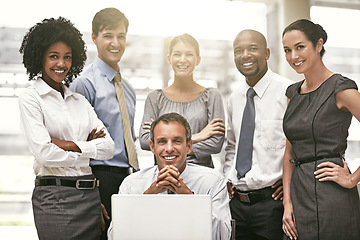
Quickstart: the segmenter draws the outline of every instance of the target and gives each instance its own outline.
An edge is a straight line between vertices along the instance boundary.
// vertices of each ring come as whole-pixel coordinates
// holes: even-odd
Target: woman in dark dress
[[[283,229],[288,238],[305,240],[320,239],[351,239],[356,240],[360,239],[360,206],[358,192],[356,186],[360,179],[360,170],[350,173],[344,157],[347,144],[348,129],[353,115],[360,120],[360,96],[355,82],[339,74],[334,73],[325,67],[322,58],[325,51],[323,46],[327,39],[327,35],[321,26],[305,19],[301,19],[294,22],[284,29],[283,36],[283,43],[286,59],[291,67],[299,74],[304,74],[305,79],[292,85],[287,89],[288,105],[284,118],[284,130],[287,140],[283,166],[284,208]]]

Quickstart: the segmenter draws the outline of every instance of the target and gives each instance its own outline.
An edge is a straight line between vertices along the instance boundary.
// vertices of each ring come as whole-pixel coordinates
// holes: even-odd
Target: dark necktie
[[[251,169],[252,163],[253,144],[253,140],[255,124],[255,113],[254,100],[253,98],[256,94],[253,88],[249,88],[247,92],[247,99],[243,114],[239,141],[236,162],[236,169],[238,173],[237,176],[239,179],[245,176],[246,173]]]
[[[127,151],[129,163],[135,170],[138,170],[138,162],[137,155],[134,142],[132,136],[131,131],[131,127],[130,123],[129,116],[126,105],[123,89],[121,82],[121,75],[118,73],[114,78],[115,84],[115,88],[120,109],[122,121],[125,146]]]

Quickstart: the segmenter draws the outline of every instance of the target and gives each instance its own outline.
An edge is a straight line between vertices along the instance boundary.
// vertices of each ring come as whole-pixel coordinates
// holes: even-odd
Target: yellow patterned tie
[[[123,88],[121,82],[121,76],[119,72],[114,78],[115,83],[115,87],[116,93],[120,108],[122,120],[123,130],[123,132],[125,144],[127,151],[129,163],[135,170],[138,170],[138,164],[137,155],[134,143],[131,132],[131,128],[128,111],[126,105]]]

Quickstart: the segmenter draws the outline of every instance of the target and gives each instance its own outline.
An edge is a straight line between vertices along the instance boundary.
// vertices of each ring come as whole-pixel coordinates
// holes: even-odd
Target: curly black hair
[[[24,37],[19,51],[23,56],[23,63],[29,75],[29,80],[34,79],[38,74],[42,72],[44,55],[46,51],[51,45],[61,41],[68,45],[72,51],[72,65],[65,79],[65,85],[69,86],[75,76],[76,77],[82,70],[86,60],[86,48],[85,43],[82,38],[82,35],[76,27],[68,20],[60,16],[58,19],[50,18],[51,19],[46,19],[30,28]]]

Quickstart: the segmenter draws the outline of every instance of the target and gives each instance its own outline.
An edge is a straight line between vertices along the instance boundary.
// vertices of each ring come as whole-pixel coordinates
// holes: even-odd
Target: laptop
[[[193,239],[212,240],[212,203],[210,195],[200,195],[162,194],[154,195],[138,194],[128,195],[114,194],[111,199],[112,203],[112,228],[113,240],[191,240]]]

